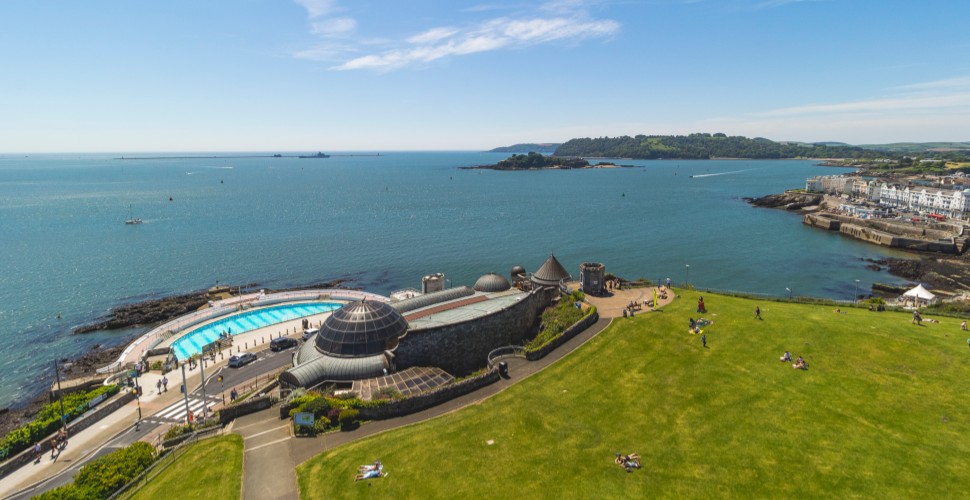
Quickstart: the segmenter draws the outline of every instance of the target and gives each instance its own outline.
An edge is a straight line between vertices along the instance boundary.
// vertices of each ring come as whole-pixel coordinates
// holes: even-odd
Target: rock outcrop
[[[746,198],[745,200],[756,206],[771,208],[779,208],[789,210],[800,210],[806,207],[817,206],[821,204],[824,198],[822,194],[798,192],[787,192],[780,194],[772,194],[757,198]]]

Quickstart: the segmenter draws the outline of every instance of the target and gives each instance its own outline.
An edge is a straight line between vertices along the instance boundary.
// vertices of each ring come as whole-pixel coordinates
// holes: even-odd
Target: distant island
[[[514,154],[508,158],[493,165],[485,165],[459,168],[466,169],[516,170],[561,169],[606,168],[614,168],[622,166],[609,162],[602,162],[592,165],[585,159],[574,157],[546,156],[535,152],[530,152],[526,154]]]
[[[509,153],[524,153],[528,152],[549,153],[553,153],[562,143],[521,143],[503,147],[498,147],[488,151],[488,152]]]

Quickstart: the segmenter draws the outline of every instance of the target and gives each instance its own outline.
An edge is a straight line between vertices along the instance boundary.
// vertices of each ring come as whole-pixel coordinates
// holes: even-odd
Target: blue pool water
[[[250,310],[224,318],[218,320],[200,327],[181,337],[172,345],[172,349],[178,359],[183,360],[187,359],[193,355],[201,352],[202,347],[213,342],[219,338],[222,333],[228,332],[235,336],[249,331],[291,320],[332,311],[342,307],[342,303],[320,302],[318,303],[307,303],[287,304]]]

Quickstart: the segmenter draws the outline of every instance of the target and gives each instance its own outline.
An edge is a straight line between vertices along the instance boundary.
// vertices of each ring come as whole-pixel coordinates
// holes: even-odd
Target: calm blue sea
[[[0,334],[4,347],[0,363],[0,408],[47,385],[53,376],[52,360],[80,354],[96,344],[115,345],[133,332],[71,335],[71,327],[92,321],[117,305],[224,284],[258,283],[266,287],[284,287],[340,278],[354,279],[353,285],[378,293],[419,286],[421,275],[442,271],[453,285],[470,284],[487,271],[505,274],[516,264],[534,272],[552,251],[575,276],[582,261],[604,262],[607,270],[623,276],[684,281],[688,263],[690,282],[708,287],[781,295],[790,287],[795,294],[850,299],[857,279],[864,291],[875,281],[896,281],[890,275],[865,269],[862,258],[889,255],[889,251],[801,225],[797,215],[749,206],[741,200],[804,185],[805,177],[841,172],[805,161],[622,161],[638,168],[515,172],[461,170],[456,167],[493,163],[508,155],[470,152],[387,152],[379,157],[117,160],[117,155],[60,155],[0,156]],[[130,209],[144,224],[124,225]]]

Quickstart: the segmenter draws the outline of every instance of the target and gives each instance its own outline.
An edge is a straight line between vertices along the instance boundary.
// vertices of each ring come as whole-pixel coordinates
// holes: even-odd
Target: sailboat
[[[129,208],[129,217],[125,220],[125,224],[140,224],[144,221],[140,218],[135,218],[132,216],[131,205],[130,203]]]

